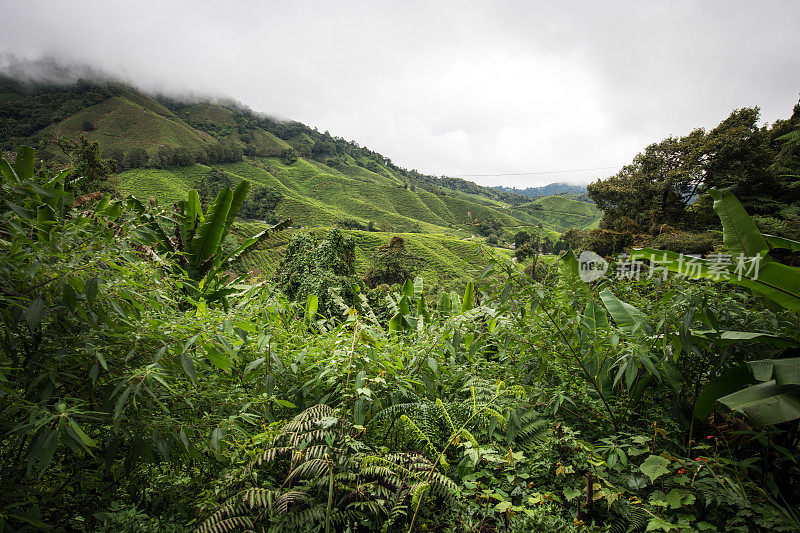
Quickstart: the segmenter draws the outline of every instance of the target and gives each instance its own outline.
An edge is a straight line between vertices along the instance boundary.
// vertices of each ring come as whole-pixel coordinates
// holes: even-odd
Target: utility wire
[[[511,176],[520,176],[533,175],[552,174],[578,172],[602,170],[621,168],[620,166],[610,166],[608,167],[601,167],[581,169],[558,170],[554,171],[538,171],[534,172],[512,173],[481,174],[464,174],[458,175],[455,177],[488,177]]]

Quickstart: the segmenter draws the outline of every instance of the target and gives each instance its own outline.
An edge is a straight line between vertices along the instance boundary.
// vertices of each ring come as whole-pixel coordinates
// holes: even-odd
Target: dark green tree
[[[374,253],[369,267],[363,278],[366,285],[371,288],[384,284],[391,285],[397,283],[403,284],[407,279],[413,279],[418,269],[421,265],[421,259],[408,251],[405,246],[405,240],[399,236],[393,236],[389,243],[378,248]]]
[[[520,231],[514,235],[514,242],[516,249],[521,247],[532,237],[526,231]]]
[[[127,154],[125,158],[125,168],[139,168],[144,167],[148,164],[149,158],[147,151],[143,148],[139,147],[135,147],[130,150]]]

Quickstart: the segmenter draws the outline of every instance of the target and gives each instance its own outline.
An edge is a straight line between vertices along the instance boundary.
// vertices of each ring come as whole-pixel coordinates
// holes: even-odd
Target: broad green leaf
[[[7,201],[7,205],[19,216],[24,219],[29,220],[33,219],[36,216],[33,210],[21,207],[11,202]]]
[[[297,406],[287,400],[275,398],[274,401],[280,405],[287,408],[297,408]]]
[[[63,298],[64,304],[66,308],[73,312],[77,309],[77,295],[75,291],[71,285],[68,283],[63,286]]]
[[[451,290],[450,296],[452,315],[460,315],[462,312],[462,307],[461,300],[457,293]]]
[[[250,182],[246,180],[242,180],[237,186],[233,192],[231,202],[225,224],[225,228],[221,240],[224,240],[234,222],[236,217],[248,194],[251,186]]]
[[[427,308],[424,292],[420,292],[417,298],[417,316],[424,319],[425,324],[430,322],[430,314]],[[423,322],[420,320],[420,324]]]
[[[41,323],[45,309],[45,301],[41,298],[33,299],[26,309],[23,314],[26,321],[29,327],[33,332]]]
[[[125,389],[125,390],[118,399],[115,406],[113,417],[114,420],[118,420],[120,417],[123,411],[128,398],[132,390],[133,386],[131,385]]]
[[[184,351],[180,356],[181,365],[184,371],[191,380],[192,384],[196,386],[196,379],[194,363],[191,356],[188,352]]]
[[[673,531],[678,531],[686,529],[684,526],[678,524],[674,524],[660,517],[656,517],[649,520],[646,531],[664,531],[668,532]]]
[[[467,284],[462,302],[462,312],[466,312],[474,308],[474,283],[470,280]]]
[[[23,181],[33,179],[34,172],[35,154],[35,150],[31,147],[23,145],[19,149],[16,156],[14,167],[15,172],[18,178]]]
[[[756,256],[761,252],[768,249],[767,243],[737,198],[729,191],[719,191],[713,188],[708,191],[714,200],[713,208],[719,217],[723,227],[723,242],[734,256],[742,254],[748,257]]]
[[[401,291],[403,295],[409,298],[414,298],[414,284],[412,280],[408,279],[404,283]]]
[[[695,496],[688,490],[680,488],[673,488],[667,495],[667,502],[672,509],[679,509],[686,505],[692,505],[695,500]]]
[[[690,263],[685,256],[669,251],[645,248],[631,251],[631,259],[644,259],[691,279],[706,279],[735,284],[761,293],[785,308],[800,310],[800,269],[790,267],[777,262],[764,253],[743,263],[741,267],[734,265],[721,269],[713,261],[692,257]]]
[[[94,302],[97,296],[99,288],[99,282],[98,278],[94,277],[89,279],[86,283],[84,290],[85,296],[86,294],[87,303],[91,306]]]
[[[605,328],[609,326],[607,315],[601,306],[595,302],[588,301],[583,313],[582,320],[586,327],[592,331],[595,331],[600,328]]]
[[[639,468],[641,472],[649,478],[653,482],[659,477],[670,472],[669,467],[670,461],[663,457],[655,455],[649,455]]]
[[[604,305],[614,320],[617,326],[621,329],[631,332],[635,331],[644,327],[646,323],[647,318],[645,314],[635,307],[625,302],[618,300],[608,288],[604,288],[599,294]]]
[[[580,279],[579,272],[580,274],[580,267],[577,258],[572,249],[569,249],[561,258],[566,268],[567,272],[571,274],[574,278]]]
[[[19,178],[14,170],[5,158],[0,157],[0,173],[10,185],[16,185],[20,182]]]
[[[738,343],[759,342],[773,346],[783,348],[800,345],[800,341],[787,337],[782,337],[775,335],[766,333],[739,331],[723,331],[719,332],[712,330],[692,330],[692,336],[700,339],[713,341],[725,346]]]
[[[86,447],[96,447],[96,441],[88,436],[82,429],[74,419],[70,418],[69,421],[69,425],[78,437],[82,443]]]
[[[204,345],[206,356],[213,365],[223,370],[230,370],[234,364],[231,358],[226,354],[220,351],[210,344]]]
[[[402,327],[402,317],[399,312],[390,318],[388,325],[388,331],[393,332],[400,331]]]
[[[449,315],[451,310],[451,302],[449,297],[447,293],[442,292],[440,296],[440,300],[438,309],[441,314],[445,316]]]
[[[800,358],[788,358],[784,359],[770,359],[753,361],[748,363],[751,371],[755,379],[759,381],[768,381],[774,379],[777,385],[800,385]]]
[[[233,196],[233,192],[226,188],[221,190],[199,229],[196,233],[189,248],[190,259],[194,267],[198,268],[216,252],[218,248],[225,230],[225,225],[230,209]]]
[[[189,191],[187,200],[182,204],[183,218],[180,225],[181,236],[183,243],[183,249],[187,250],[193,238],[198,221],[197,219],[202,210],[199,194],[197,190],[193,189]]]
[[[305,316],[304,318],[306,322],[312,321],[316,316],[319,303],[317,294],[310,294],[307,296],[307,300],[305,308]]]
[[[438,364],[436,360],[432,357],[428,357],[427,360],[427,364],[428,366],[434,374],[438,373]]]
[[[500,513],[504,513],[512,506],[512,502],[508,501],[501,501],[496,505],[494,509],[496,511]]]
[[[771,235],[765,235],[766,240],[770,248],[770,249],[777,248],[783,249],[787,249],[793,252],[800,251],[800,241],[793,240],[788,238],[775,236]]]
[[[414,280],[414,297],[418,297],[423,293],[424,289],[424,284],[423,279],[421,276],[417,276]]]
[[[223,436],[223,430],[218,427],[212,431],[211,442],[213,448],[217,451],[221,451],[221,440]]]
[[[50,231],[55,224],[56,215],[51,207],[43,204],[37,207],[37,221],[38,241],[48,241],[50,238]]]
[[[729,369],[721,375],[712,379],[705,385],[694,406],[694,416],[700,420],[704,420],[709,416],[718,400],[724,396],[738,390],[752,382],[752,377],[746,366],[738,366]]]

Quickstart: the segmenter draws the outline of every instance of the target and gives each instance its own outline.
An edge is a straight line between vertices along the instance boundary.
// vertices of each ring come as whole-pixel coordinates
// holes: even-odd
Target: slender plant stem
[[[548,311],[540,300],[539,305],[550,321],[556,328],[570,351],[573,357],[580,366],[590,383],[598,394],[610,418],[610,420],[615,430],[618,430],[618,423],[610,406],[604,396],[596,381],[588,370],[580,357],[577,353],[564,332]]]

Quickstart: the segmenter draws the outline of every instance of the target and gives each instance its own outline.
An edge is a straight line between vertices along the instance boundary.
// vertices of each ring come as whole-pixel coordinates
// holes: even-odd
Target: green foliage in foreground
[[[387,328],[363,299],[330,316],[321,316],[318,295],[311,293],[301,308],[269,283],[235,285],[225,304],[187,300],[181,253],[151,254],[151,218],[161,211],[96,196],[71,200],[69,174],[34,174],[34,153],[22,150],[13,165],[1,163],[3,204],[0,213],[0,480],[0,527],[11,532],[55,528],[94,531],[643,531],[794,531],[798,530],[798,421],[755,427],[737,413],[713,401],[705,417],[698,416],[701,392],[719,373],[756,361],[785,360],[799,342],[797,311],[773,307],[734,285],[678,278],[606,279],[587,286],[568,269],[546,284],[535,282],[511,265],[495,262],[458,293],[429,294],[420,278],[388,289],[386,301],[394,313]],[[720,332],[749,332],[748,343],[740,335],[723,337]]]

